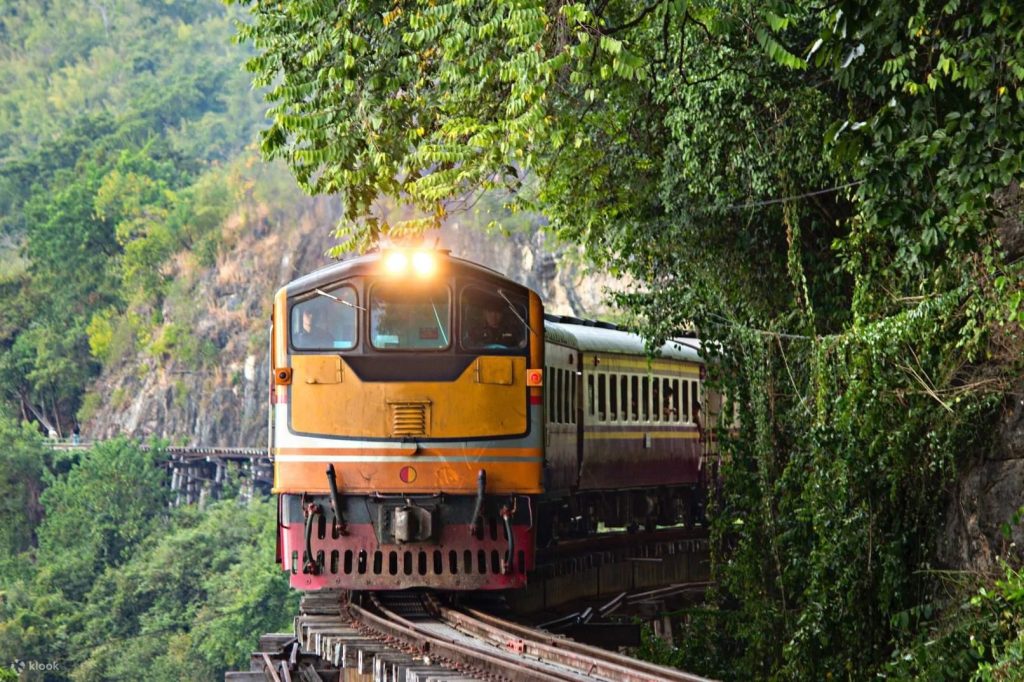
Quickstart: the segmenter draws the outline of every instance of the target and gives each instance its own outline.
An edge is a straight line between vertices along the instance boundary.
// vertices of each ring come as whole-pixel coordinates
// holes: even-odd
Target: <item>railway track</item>
[[[706,530],[666,529],[657,533],[619,534],[569,541],[541,552],[541,562],[528,590],[504,595],[496,602],[481,594],[454,604],[442,600],[450,597],[422,591],[364,593],[312,592],[304,595],[292,634],[265,635],[247,673],[228,673],[230,682],[343,680],[347,682],[421,680],[620,680],[631,682],[650,680],[701,680],[696,676],[643,662],[497,617],[493,613],[533,614],[534,623],[542,613],[561,616],[544,627],[591,639],[595,633],[581,631],[593,615],[600,621],[613,609],[648,604],[657,610],[662,599],[683,592],[702,592],[707,586],[703,557],[706,550]],[[563,616],[570,603],[617,595],[603,607]],[[604,623],[624,631],[631,625]]]
[[[264,653],[264,679],[336,679],[334,669],[346,679],[371,679],[383,682],[441,680],[489,680],[563,682],[586,680],[636,682],[698,682],[705,678],[633,659],[518,624],[476,610],[448,607],[430,592],[360,593],[350,600],[344,592],[310,594],[303,598],[302,612],[295,620],[295,646],[285,650],[276,662]],[[315,664],[299,662],[296,651],[308,652],[320,658],[320,673]]]

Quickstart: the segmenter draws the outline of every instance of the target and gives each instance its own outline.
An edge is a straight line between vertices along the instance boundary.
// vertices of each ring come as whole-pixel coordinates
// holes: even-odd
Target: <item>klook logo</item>
[[[20,674],[26,671],[33,671],[52,672],[60,670],[62,666],[57,662],[45,662],[32,660],[28,661],[17,659],[11,665],[11,669],[16,673]]]

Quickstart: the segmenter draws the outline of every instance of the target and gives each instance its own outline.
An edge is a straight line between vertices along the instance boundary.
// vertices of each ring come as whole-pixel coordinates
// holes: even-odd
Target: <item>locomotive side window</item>
[[[599,421],[606,421],[608,416],[607,411],[607,404],[606,383],[607,375],[603,374],[598,374],[598,415]]]
[[[525,322],[528,316],[527,303],[524,297],[502,289],[488,290],[473,286],[464,289],[461,295],[461,343],[463,348],[469,350],[508,350],[525,348],[527,341],[527,330]]]
[[[291,342],[293,347],[299,350],[348,350],[355,347],[357,336],[357,298],[355,289],[349,286],[341,286],[324,292],[328,295],[317,295],[294,305],[291,311]]]
[[[439,350],[450,346],[450,300],[448,288],[444,284],[428,285],[418,289],[412,289],[406,285],[382,282],[374,285],[370,293],[371,342],[374,348],[385,350]]]
[[[587,375],[587,413],[591,416],[595,416],[595,395],[594,376],[592,373]]]

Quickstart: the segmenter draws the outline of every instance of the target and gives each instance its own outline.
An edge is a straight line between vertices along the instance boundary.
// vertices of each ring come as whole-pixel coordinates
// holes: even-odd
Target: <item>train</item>
[[[295,590],[395,590],[418,587],[449,591],[517,589],[525,586],[539,550],[567,538],[615,528],[644,529],[699,522],[714,456],[713,425],[717,396],[705,387],[706,370],[698,338],[672,339],[651,355],[641,337],[607,323],[546,315],[539,294],[491,269],[439,249],[388,248],[334,263],[278,289],[272,306],[269,441],[278,506],[277,560]]]

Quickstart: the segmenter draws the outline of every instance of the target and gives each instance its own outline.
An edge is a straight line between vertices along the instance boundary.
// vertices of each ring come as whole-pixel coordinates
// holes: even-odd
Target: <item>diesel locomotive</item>
[[[606,324],[546,316],[538,294],[490,269],[437,250],[390,249],[339,262],[291,282],[275,293],[272,318],[269,444],[279,505],[277,559],[295,588],[377,590],[425,587],[447,590],[507,589],[525,586],[538,546],[605,527],[669,525],[694,520],[711,452],[702,404],[716,401],[703,387],[703,364],[697,339],[672,340],[651,360],[641,338]]]

